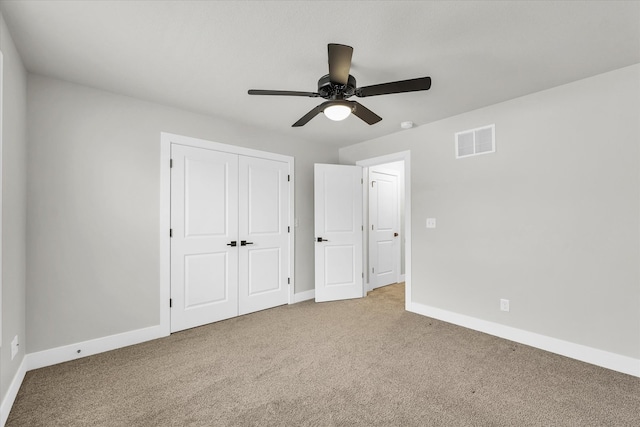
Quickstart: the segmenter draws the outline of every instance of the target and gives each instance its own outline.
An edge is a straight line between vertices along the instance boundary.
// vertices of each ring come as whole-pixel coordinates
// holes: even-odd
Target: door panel
[[[380,231],[389,231],[393,232],[397,227],[397,180],[395,176],[385,175],[381,176],[378,172],[373,174],[377,187],[377,197],[379,202],[376,207],[377,217],[377,229]]]
[[[237,279],[238,247],[227,246],[233,240],[237,240],[238,218],[237,182],[238,156],[214,151],[172,144],[171,153],[173,161],[171,185],[171,224],[173,236],[171,240],[171,295],[172,301],[171,328],[173,332],[232,317],[238,314],[238,304],[236,287]]]
[[[400,226],[398,194],[399,195],[398,172],[371,168],[369,175],[369,220],[370,224],[369,235],[369,256],[370,266],[369,275],[371,287],[375,288],[397,282],[399,275],[399,236]]]
[[[281,289],[281,276],[280,268],[282,257],[280,248],[271,248],[265,249],[249,248],[248,251],[249,264],[252,268],[249,268],[248,287],[248,293],[249,297],[255,296],[264,293],[278,291]]]
[[[352,171],[339,169],[323,175],[324,186],[325,190],[324,200],[325,206],[324,213],[324,229],[325,233],[354,233],[357,221],[354,214],[354,205],[353,200],[354,194],[354,190],[351,185]]]
[[[362,271],[362,169],[358,166],[316,164],[314,181],[315,225],[315,298],[317,302],[364,297]],[[319,237],[322,241],[316,241]]]
[[[376,273],[378,276],[386,274],[393,273],[395,268],[394,262],[395,256],[394,252],[395,250],[393,240],[385,240],[376,242]]]
[[[228,228],[229,224],[226,219],[228,208],[227,191],[230,184],[229,180],[235,177],[228,177],[228,171],[225,165],[217,163],[215,167],[211,167],[212,160],[192,159],[185,157],[184,162],[185,234],[188,237],[221,235],[226,236],[230,234]],[[220,199],[224,203],[219,203]]]
[[[239,291],[240,315],[288,303],[288,270],[289,248],[288,239],[289,213],[288,164],[278,161],[241,156],[239,160],[239,212],[239,240],[247,242],[246,246],[239,246]]]
[[[201,305],[214,303],[226,300],[228,295],[226,287],[220,286],[216,286],[217,283],[224,283],[228,274],[228,262],[226,252],[214,254],[203,254],[189,255],[185,256],[185,303],[184,305],[187,310]]]
[[[348,245],[324,245],[325,269],[325,283],[326,287],[341,286],[351,286],[355,281],[355,277],[356,273],[355,268],[356,262],[355,245],[350,244]]]

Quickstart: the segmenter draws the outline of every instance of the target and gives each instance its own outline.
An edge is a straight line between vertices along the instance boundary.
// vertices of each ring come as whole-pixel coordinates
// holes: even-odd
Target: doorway
[[[368,177],[367,184],[368,202],[367,206],[368,216],[367,236],[368,240],[368,256],[366,257],[369,267],[367,271],[368,283],[368,290],[400,282],[403,271],[402,250],[404,239],[402,223],[402,213],[404,209],[404,162],[396,160],[396,162],[368,167]]]
[[[367,189],[363,193],[365,207],[370,206],[371,171],[390,170],[397,171],[399,192],[398,213],[400,228],[397,245],[399,249],[399,255],[397,281],[405,281],[405,309],[409,308],[411,301],[411,179],[410,150],[357,161],[356,165],[363,167],[363,181],[369,183]],[[365,209],[363,221],[368,232],[363,235],[364,255],[363,259],[365,274],[366,290],[370,291],[376,287],[376,283],[371,281],[372,269],[375,262],[372,262],[371,257],[377,254],[371,250],[371,236],[370,209]]]

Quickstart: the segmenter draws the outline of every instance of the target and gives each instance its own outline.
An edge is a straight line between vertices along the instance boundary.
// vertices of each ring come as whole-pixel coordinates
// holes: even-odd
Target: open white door
[[[362,170],[361,166],[319,164],[315,164],[314,187],[315,219],[315,301],[319,302],[355,298],[364,297],[362,258]]]
[[[397,282],[399,277],[400,255],[400,239],[399,234],[400,230],[399,189],[399,171],[387,170],[371,167],[369,171],[369,221],[370,225],[369,234],[369,276],[372,289]]]

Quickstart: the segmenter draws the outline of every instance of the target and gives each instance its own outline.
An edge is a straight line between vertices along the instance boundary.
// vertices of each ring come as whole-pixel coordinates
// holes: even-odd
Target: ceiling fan
[[[349,46],[338,44],[328,44],[328,54],[329,74],[325,75],[319,79],[317,92],[311,92],[276,90],[260,90],[252,89],[248,91],[248,95],[266,95],[320,97],[327,100],[314,108],[297,121],[291,127],[299,127],[304,125],[317,115],[322,112],[330,119],[335,121],[344,120],[352,113],[370,125],[379,122],[382,118],[356,101],[347,100],[354,95],[361,98],[380,95],[427,90],[431,87],[431,77],[423,77],[356,88],[356,80],[350,73],[353,48]]]

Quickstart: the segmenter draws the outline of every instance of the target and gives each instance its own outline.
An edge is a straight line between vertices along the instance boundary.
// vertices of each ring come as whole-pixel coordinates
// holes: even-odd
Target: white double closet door
[[[177,331],[288,303],[289,240],[288,236],[289,216],[289,163],[181,145],[171,144],[172,167],[171,172],[171,302],[171,332]]]

